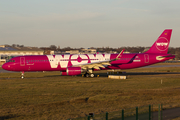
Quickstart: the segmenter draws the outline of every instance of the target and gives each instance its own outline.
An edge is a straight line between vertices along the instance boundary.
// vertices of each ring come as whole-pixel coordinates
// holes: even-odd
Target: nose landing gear
[[[21,78],[24,79],[24,71],[22,71],[21,74]]]

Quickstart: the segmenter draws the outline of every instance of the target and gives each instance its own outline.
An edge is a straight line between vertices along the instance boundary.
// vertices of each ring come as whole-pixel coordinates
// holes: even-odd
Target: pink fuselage
[[[12,58],[9,62],[5,63],[2,67],[7,70],[12,71],[66,71],[66,68],[80,65],[85,64],[94,63],[98,62],[111,60],[116,58],[118,54],[73,54],[71,55],[41,55],[25,56],[21,56]],[[114,69],[129,69],[141,67],[157,63],[165,61],[169,59],[172,59],[176,56],[165,57],[163,58],[159,57],[158,59],[158,56],[167,56],[171,54],[149,54],[151,53],[145,54],[147,53],[126,54],[124,53],[118,60],[110,62],[111,65],[106,65],[105,68],[100,68],[101,70]]]

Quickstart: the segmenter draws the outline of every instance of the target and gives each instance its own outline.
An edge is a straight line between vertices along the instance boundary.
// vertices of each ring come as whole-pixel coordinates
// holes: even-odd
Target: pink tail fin
[[[170,41],[172,30],[173,29],[167,29],[163,31],[163,32],[151,47],[146,53],[162,53],[167,54]]]

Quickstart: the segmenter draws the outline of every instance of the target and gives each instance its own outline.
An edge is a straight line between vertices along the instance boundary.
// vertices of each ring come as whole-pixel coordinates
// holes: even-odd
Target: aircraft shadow
[[[114,74],[100,73],[96,73],[95,76],[99,75],[99,77],[108,77],[108,75],[116,75],[114,76],[118,75],[116,76],[122,76],[135,75],[157,75],[170,74],[180,74],[180,72],[130,72],[126,73],[118,74]]]
[[[95,77],[99,77],[97,76],[102,77],[108,77],[108,75],[122,76],[135,75],[156,75],[171,74],[180,74],[180,72],[128,72],[128,73],[114,74],[100,73],[95,73]],[[48,76],[44,76],[47,77],[61,77],[61,75],[46,75]],[[82,75],[78,75],[76,76],[66,76],[69,77],[82,77]]]

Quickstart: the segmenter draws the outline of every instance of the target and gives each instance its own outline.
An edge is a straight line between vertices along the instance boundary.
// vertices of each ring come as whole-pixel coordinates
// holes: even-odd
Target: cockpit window
[[[15,60],[9,60],[9,62],[15,62]]]

